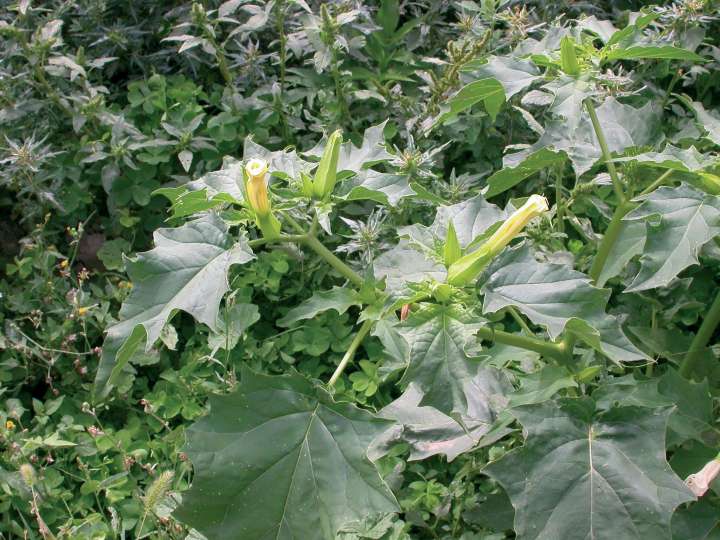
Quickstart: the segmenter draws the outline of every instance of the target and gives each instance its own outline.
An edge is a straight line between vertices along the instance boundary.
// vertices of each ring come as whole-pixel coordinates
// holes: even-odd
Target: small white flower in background
[[[689,475],[685,481],[686,484],[697,497],[701,497],[706,493],[714,479],[720,474],[720,453],[716,458],[706,464],[699,472]]]

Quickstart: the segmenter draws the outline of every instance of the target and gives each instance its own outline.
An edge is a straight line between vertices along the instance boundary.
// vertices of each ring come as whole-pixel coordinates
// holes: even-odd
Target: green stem
[[[564,161],[558,166],[556,179],[555,192],[556,214],[556,221],[557,231],[564,234],[564,203],[562,198]]]
[[[616,208],[609,225],[603,237],[590,269],[589,274],[593,282],[597,281],[605,265],[610,252],[622,231],[623,219],[634,206],[633,204],[623,201]]]
[[[691,378],[697,363],[716,329],[720,323],[720,291],[718,291],[714,301],[706,315],[685,356],[681,365],[679,372],[684,378]]]
[[[513,306],[508,306],[507,310],[526,335],[535,337],[532,331],[524,320]]]
[[[643,196],[648,194],[652,192],[656,189],[664,184],[668,178],[672,175],[674,171],[672,169],[668,169],[666,172],[661,175],[651,184],[641,192],[638,196]]]
[[[342,374],[349,363],[353,358],[360,345],[371,329],[372,325],[374,321],[370,320],[366,320],[363,324],[351,343],[343,358],[328,382],[328,386],[332,387]]]
[[[566,359],[565,348],[563,344],[550,342],[542,339],[505,332],[488,327],[484,327],[479,330],[478,335],[481,339],[518,347],[539,353],[543,356],[562,360]]]
[[[284,107],[285,101],[286,62],[287,58],[287,37],[284,30],[285,22],[285,0],[278,0],[276,7],[276,30],[278,34],[279,46],[279,74],[280,96],[278,107],[278,111],[283,139],[286,143],[289,139],[289,127]]]
[[[618,175],[608,146],[594,106],[591,100],[587,98],[585,105],[591,119],[592,125],[600,146],[605,164],[612,181],[616,196],[620,202],[624,202],[626,199],[624,192],[622,183]]]
[[[306,236],[302,242],[312,249],[331,266],[356,286],[360,287],[365,283],[362,277],[354,271],[320,242],[315,236]]]

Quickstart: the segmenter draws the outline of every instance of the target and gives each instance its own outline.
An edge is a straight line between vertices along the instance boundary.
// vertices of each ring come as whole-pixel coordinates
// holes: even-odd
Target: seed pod
[[[445,242],[443,249],[444,265],[445,263],[446,268],[450,266],[462,256],[462,251],[459,243],[454,225],[451,220],[448,225]]]
[[[342,132],[339,129],[331,134],[329,138],[316,172],[313,182],[313,192],[315,197],[321,200],[328,199],[334,188],[337,176],[337,170],[340,147],[342,143]]]
[[[246,185],[246,195],[250,206],[255,213],[257,227],[261,230],[263,237],[270,239],[277,238],[280,233],[280,223],[272,213],[270,201],[268,197],[266,178],[268,167],[267,161],[259,159],[251,159],[246,165],[245,170],[248,178]]]
[[[451,265],[448,270],[448,283],[455,286],[464,286],[477,277],[488,264],[507,246],[509,242],[517,236],[528,223],[532,219],[540,215],[549,209],[547,200],[539,195],[532,195],[523,206],[514,212],[480,248],[460,258]]]

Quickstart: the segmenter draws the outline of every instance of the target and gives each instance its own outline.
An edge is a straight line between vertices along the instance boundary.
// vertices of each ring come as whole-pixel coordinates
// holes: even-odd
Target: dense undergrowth
[[[254,1],[18,0],[0,6],[0,506],[0,538],[422,539],[720,538],[720,482],[704,484],[719,469],[720,147],[718,2],[689,0],[657,6],[641,2],[386,1]]]

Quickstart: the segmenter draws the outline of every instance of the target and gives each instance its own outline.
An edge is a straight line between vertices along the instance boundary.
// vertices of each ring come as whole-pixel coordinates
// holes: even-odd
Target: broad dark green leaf
[[[703,128],[706,133],[706,137],[716,145],[720,145],[720,116],[716,111],[707,111],[701,102],[695,102],[688,100],[683,100],[692,110],[696,116],[697,122],[701,128]]]
[[[695,498],[682,481],[671,470],[665,458],[665,432],[669,410],[655,410],[637,407],[619,407],[606,412],[598,412],[590,398],[561,400],[517,408],[512,411],[527,432],[525,445],[486,467],[485,471],[505,488],[515,508],[514,528],[519,540],[549,539],[580,540],[671,539],[670,522],[676,506]]]
[[[602,287],[606,284],[608,280],[618,275],[632,258],[642,253],[645,245],[646,237],[646,228],[645,223],[638,221],[623,221],[621,225],[621,231],[616,241],[611,248],[601,272],[596,281],[597,287]]]
[[[469,109],[478,103],[483,102],[489,114],[493,117],[498,113],[500,108],[505,100],[505,92],[502,84],[493,78],[485,78],[470,83],[461,88],[458,92],[449,99],[435,123],[440,123],[456,117],[460,113]]]
[[[423,394],[419,406],[430,406],[457,419],[467,414],[470,406],[467,397],[480,366],[477,356],[478,342],[475,334],[485,322],[455,307],[438,305],[425,305],[413,312],[408,319],[398,329],[409,344],[409,362],[400,384],[404,386],[414,382]]]
[[[673,515],[672,522],[672,536],[673,540],[717,540],[719,532],[717,526],[720,521],[720,513],[717,506],[704,498],[686,507],[681,508]]]
[[[623,162],[635,162],[648,165],[662,169],[670,169],[682,172],[696,172],[716,166],[719,160],[716,156],[701,153],[693,146],[687,149],[676,147],[671,144],[667,144],[661,152],[646,152],[636,155],[618,158],[614,161]]]
[[[326,390],[314,385],[298,374],[286,376],[268,376],[256,374],[244,367],[240,386],[232,394],[210,397],[211,412],[188,429],[187,452],[195,469],[192,485],[175,514],[177,518],[200,531],[211,540],[228,538],[334,540],[342,525],[375,514],[397,511],[397,502],[366,455],[371,442],[384,428],[387,423],[350,404],[334,402]]]
[[[340,287],[333,287],[331,290],[315,292],[312,296],[297,306],[289,310],[284,317],[276,321],[279,326],[286,327],[297,321],[316,317],[320,313],[332,309],[341,314],[345,313],[352,305],[361,305],[356,292],[352,289]]]
[[[506,396],[511,389],[509,382],[499,369],[482,367],[469,384],[465,386],[466,400],[468,405],[467,412],[461,416],[462,426],[456,420],[432,407],[420,405],[424,394],[418,385],[412,382],[400,397],[380,411],[379,416],[397,422],[374,443],[376,453],[384,453],[394,444],[405,441],[410,447],[409,460],[421,460],[439,454],[445,455],[450,462],[461,454],[477,446],[489,432],[498,418],[498,413],[506,408],[507,400]],[[490,443],[504,435],[510,430],[505,429],[497,433]]]
[[[119,315],[120,321],[108,329],[95,382],[95,393],[105,392],[144,341],[147,352],[157,340],[163,328],[175,310],[183,310],[213,330],[217,330],[218,309],[222,298],[229,289],[227,274],[231,265],[249,262],[254,256],[244,238],[234,244],[224,222],[214,214],[208,214],[175,229],[160,229],[154,233],[155,248],[127,261],[127,271],[134,285],[131,294],[123,304]]]
[[[685,184],[677,187],[662,187],[642,199],[642,204],[628,215],[625,220],[645,220],[647,224],[647,238],[641,258],[641,269],[626,291],[641,291],[666,285],[687,267],[698,263],[698,255],[702,246],[720,233],[720,198],[703,193]]]
[[[515,306],[536,324],[544,326],[553,340],[565,331],[569,331],[616,362],[630,362],[648,359],[624,334],[617,319],[604,311],[611,291],[592,286],[589,277],[564,265],[538,262],[528,247],[521,247],[505,254],[504,258],[499,261],[483,286],[482,291],[485,296],[482,310],[486,313],[495,312],[507,306]]]

